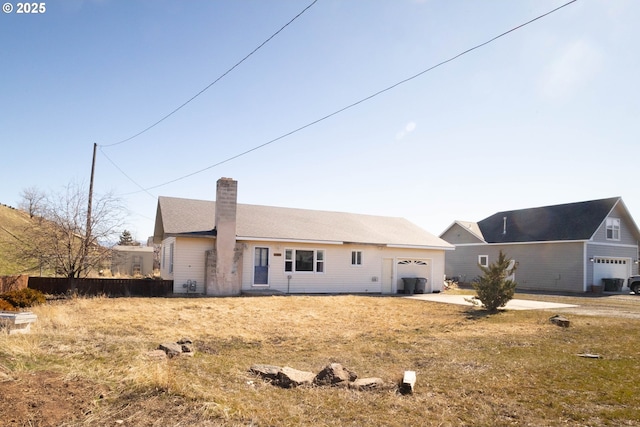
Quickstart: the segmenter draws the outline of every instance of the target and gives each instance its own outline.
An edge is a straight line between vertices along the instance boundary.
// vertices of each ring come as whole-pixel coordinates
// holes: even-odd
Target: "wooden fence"
[[[22,289],[27,287],[28,283],[28,275],[18,275],[16,276],[4,276],[0,277],[0,293],[4,293],[9,291]]]
[[[48,277],[29,277],[28,284],[29,288],[35,289],[47,294],[57,295],[62,294],[76,294],[84,296],[98,296],[103,295],[111,297],[126,297],[130,296],[151,297],[164,297],[172,295],[173,287],[173,280],[127,279],[96,279],[92,278],[82,279],[56,278]]]

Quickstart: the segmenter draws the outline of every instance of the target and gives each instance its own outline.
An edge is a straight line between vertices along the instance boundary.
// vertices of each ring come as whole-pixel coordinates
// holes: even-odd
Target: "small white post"
[[[416,372],[414,371],[406,371],[405,370],[402,384],[402,388],[406,394],[408,394],[413,393],[415,385],[416,379]]]

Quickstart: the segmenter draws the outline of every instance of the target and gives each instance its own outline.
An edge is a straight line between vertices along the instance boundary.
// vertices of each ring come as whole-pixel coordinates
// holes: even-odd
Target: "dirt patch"
[[[98,401],[104,396],[105,388],[81,379],[67,379],[58,374],[50,372],[38,372],[14,374],[0,372],[0,414],[4,414],[0,422],[3,426],[26,426],[49,427],[60,426],[84,418],[94,410]]]

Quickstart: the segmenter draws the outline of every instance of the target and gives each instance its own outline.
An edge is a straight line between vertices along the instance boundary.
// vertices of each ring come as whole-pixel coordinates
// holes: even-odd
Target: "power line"
[[[163,183],[143,189],[145,191],[165,186],[190,177],[206,171],[265,147],[287,137],[319,123],[343,112],[417,78],[433,70],[457,59],[471,52],[487,45],[511,33],[545,17],[579,0],[572,0],[554,9],[500,34],[486,41],[472,47],[454,56],[400,81],[396,83],[322,117],[275,138],[262,144],[204,168]]]
[[[157,197],[152,194],[149,191],[139,184],[121,169],[104,151],[100,146],[100,151],[110,163],[128,179],[139,188],[141,192],[144,192],[148,194],[151,198],[155,199]]]
[[[312,2],[283,26],[238,62],[230,68],[208,85],[182,104],[160,119],[141,131],[123,140],[110,144],[100,146],[102,147],[110,147],[122,144],[131,140],[139,136],[153,128],[176,113],[219,81],[240,65],[270,41],[292,23],[314,5],[319,0],[313,0]]]

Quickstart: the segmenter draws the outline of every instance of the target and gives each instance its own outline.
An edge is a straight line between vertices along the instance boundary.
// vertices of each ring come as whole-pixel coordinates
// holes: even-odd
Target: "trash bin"
[[[615,279],[611,278],[603,278],[602,280],[604,284],[604,291],[607,292],[611,292],[615,291],[616,284]]]
[[[403,278],[402,279],[404,286],[404,294],[412,295],[415,291],[417,278]]]
[[[416,279],[415,293],[418,294],[424,294],[426,289],[427,278],[420,277]]]
[[[624,284],[625,279],[619,278],[615,278],[615,291],[617,292],[621,291]]]

